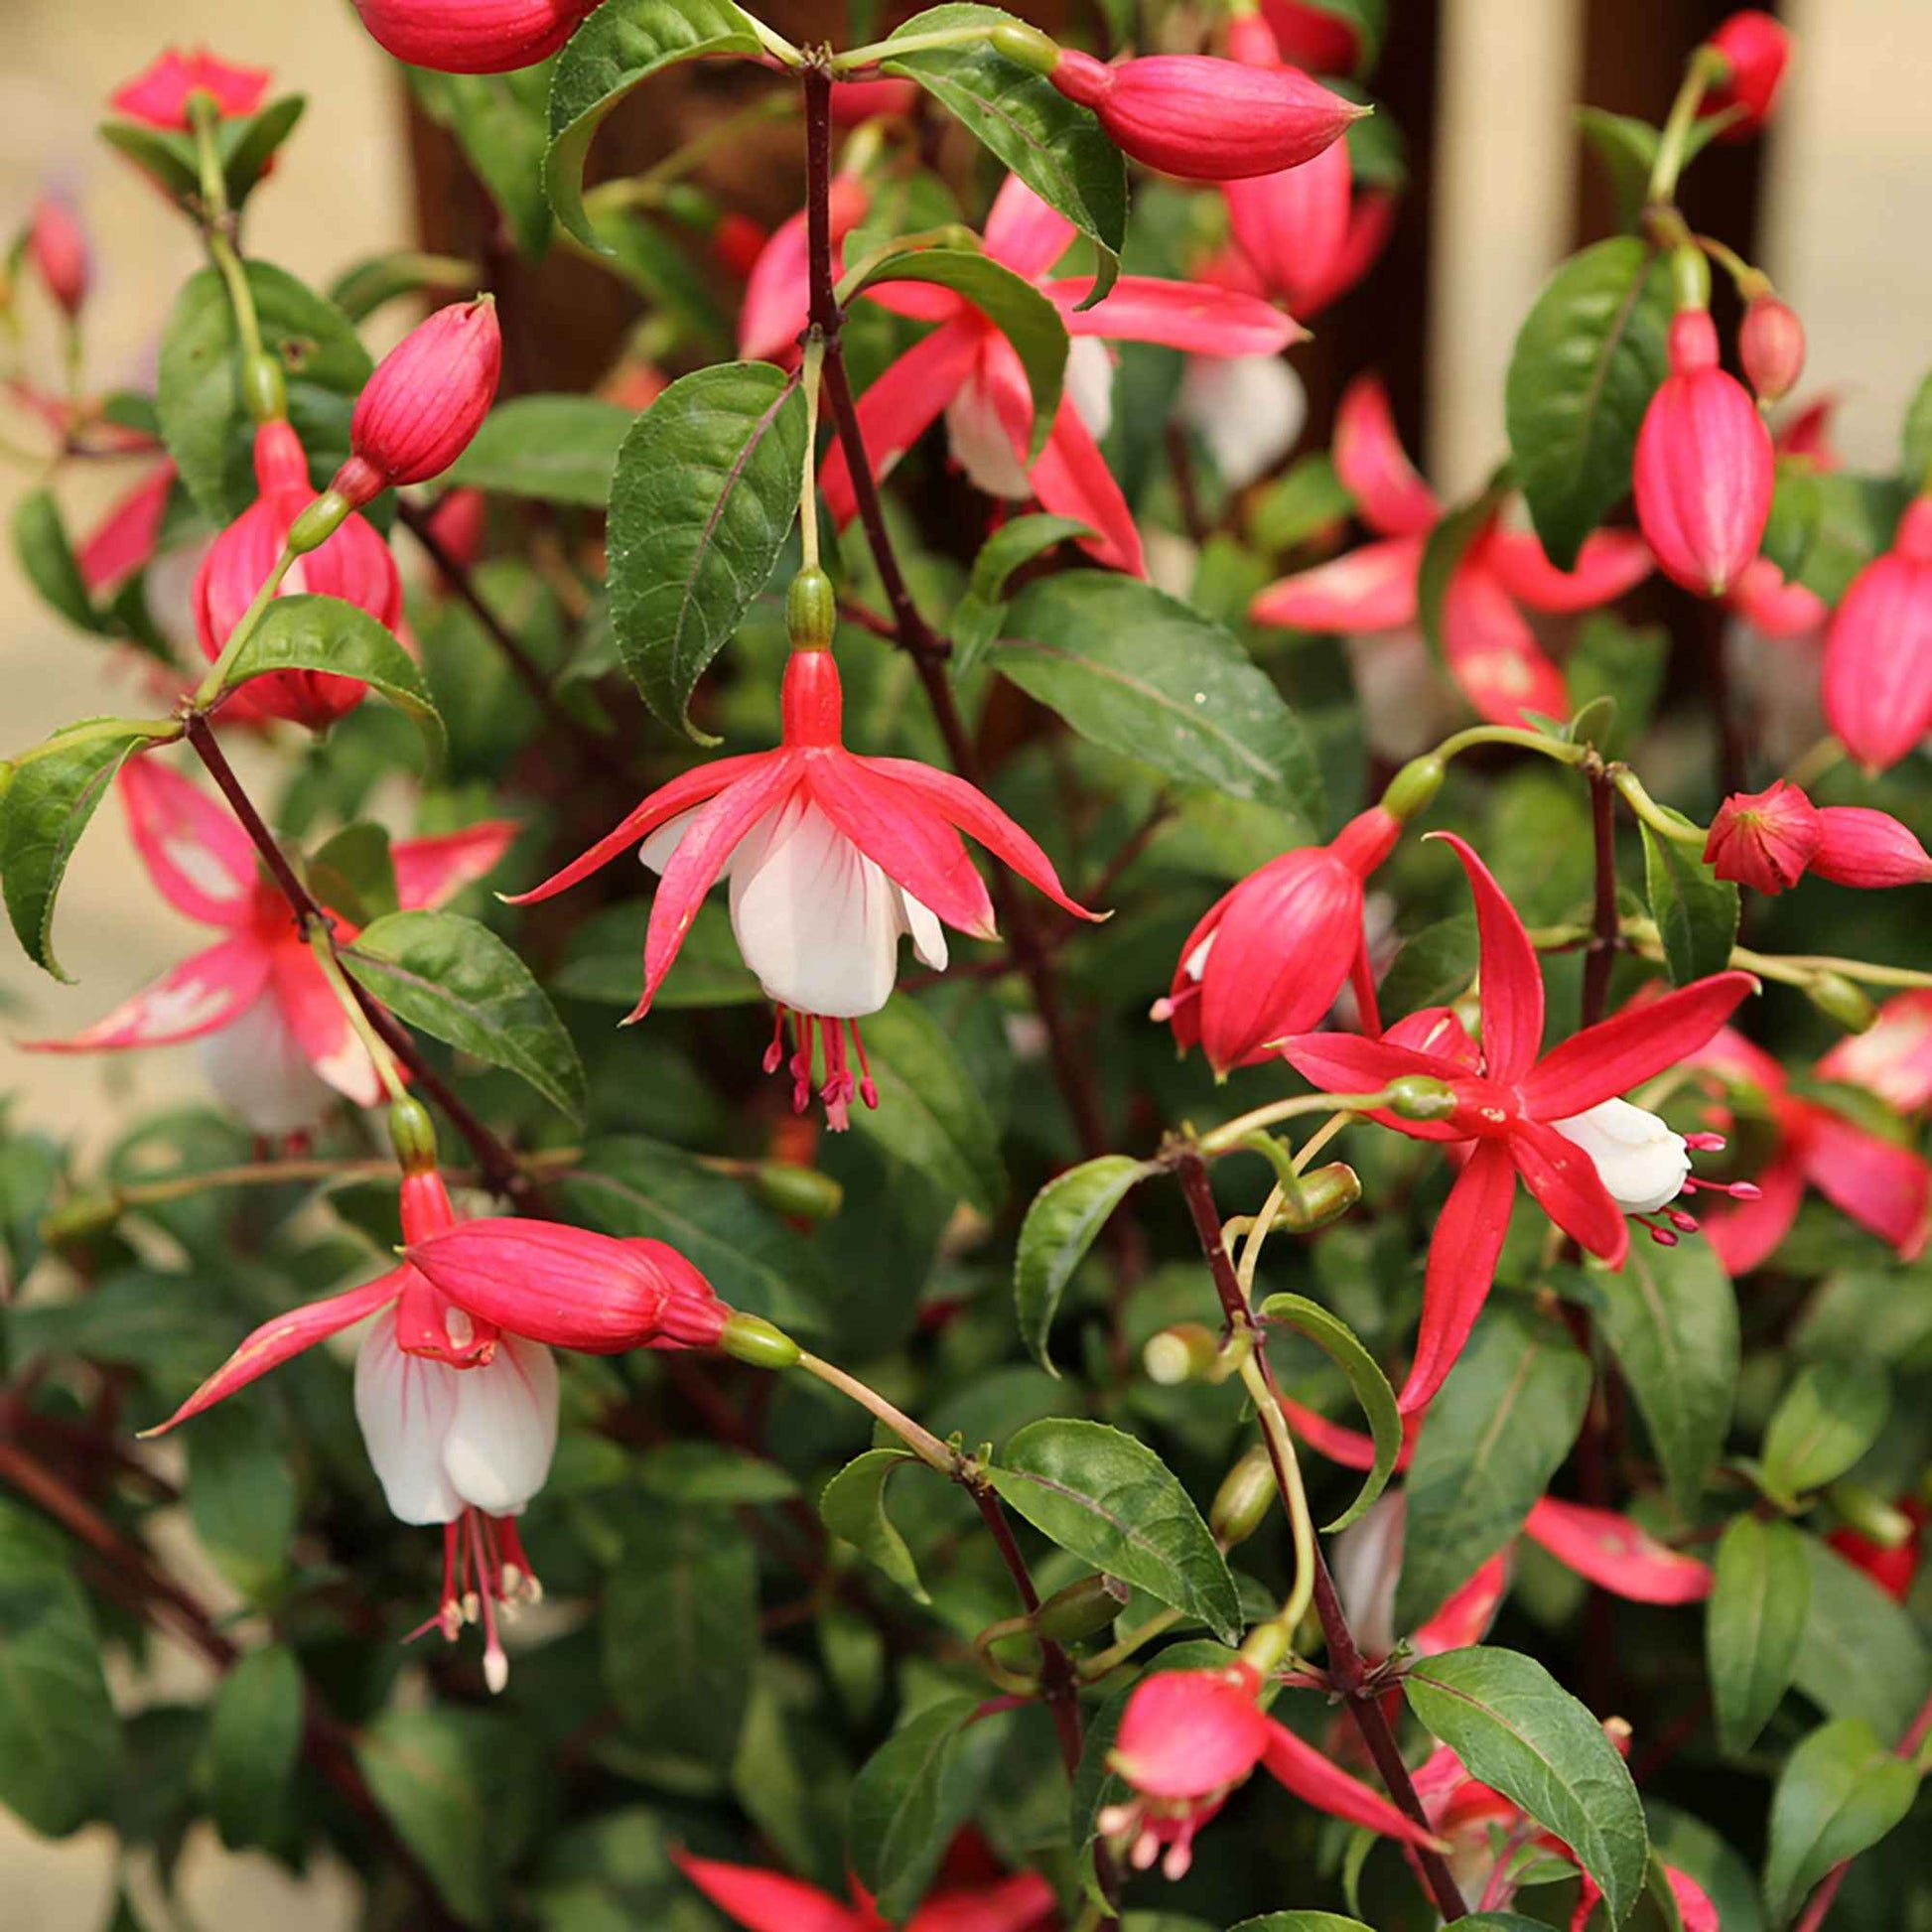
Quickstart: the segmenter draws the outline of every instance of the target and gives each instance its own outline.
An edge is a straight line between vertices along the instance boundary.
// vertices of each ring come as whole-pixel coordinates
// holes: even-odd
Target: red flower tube
[[[1903,758],[1932,727],[1932,495],[1920,495],[1906,508],[1890,550],[1864,567],[1849,587],[1833,619],[1824,661],[1823,698],[1827,721],[1855,759],[1870,770],[1885,769]]]
[[[1725,74],[1709,88],[1701,110],[1708,115],[1738,108],[1740,116],[1717,137],[1730,142],[1744,139],[1760,131],[1771,114],[1790,59],[1791,37],[1775,18],[1760,9],[1743,9],[1725,18],[1704,46],[1722,62]]]
[[[221,119],[251,115],[259,105],[271,77],[269,70],[241,67],[219,60],[204,47],[186,52],[174,47],[166,50],[147,69],[112,93],[109,104],[122,115],[161,130],[189,130],[188,99],[198,91],[210,96]]]
[[[600,0],[353,0],[366,31],[387,53],[410,65],[450,73],[498,73],[537,64],[561,48]]]

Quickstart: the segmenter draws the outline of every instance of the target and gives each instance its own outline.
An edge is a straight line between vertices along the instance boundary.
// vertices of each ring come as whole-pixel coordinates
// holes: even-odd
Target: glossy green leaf
[[[1706,1625],[1707,1662],[1721,1743],[1727,1753],[1740,1754],[1751,1746],[1792,1683],[1809,1613],[1811,1571],[1802,1537],[1789,1523],[1746,1515],[1734,1517],[1718,1546]]]
[[[64,1838],[100,1813],[120,1771],[121,1733],[101,1671],[101,1643],[86,1596],[73,1576],[62,1536],[50,1524],[10,1500],[0,1499],[0,1801],[38,1834]]]
[[[233,1850],[272,1842],[284,1825],[304,1725],[304,1684],[294,1653],[277,1642],[246,1653],[221,1682],[213,1704],[201,1763],[210,1811],[223,1844]]]
[[[634,421],[630,412],[594,396],[561,394],[516,396],[494,407],[444,481],[453,485],[469,485],[487,491],[603,509],[609,500],[620,450]]]
[[[321,901],[359,927],[400,909],[394,858],[387,829],[374,821],[358,820],[343,828],[317,849],[304,868],[307,885]]]
[[[1035,512],[1014,518],[988,537],[975,559],[966,590],[955,607],[948,625],[952,649],[950,672],[956,681],[968,676],[1000,633],[1006,615],[1005,587],[1015,571],[1062,542],[1086,533],[1086,527],[1075,519]]]
[[[257,494],[252,463],[253,424],[240,396],[238,341],[226,289],[212,268],[200,271],[182,289],[166,326],[158,361],[157,404],[163,439],[195,503],[208,521],[221,528],[241,514]],[[310,457],[312,479],[323,484],[348,453],[348,416],[373,366],[352,326],[339,310],[286,271],[252,259],[244,266],[266,349],[284,366],[289,415]]]
[[[1018,1239],[1014,1275],[1017,1313],[1022,1337],[1035,1360],[1057,1376],[1048,1351],[1048,1334],[1064,1288],[1113,1211],[1139,1181],[1156,1171],[1151,1164],[1111,1154],[1086,1162],[1055,1176],[1037,1193],[1029,1208]]]
[[[1596,1719],[1535,1660],[1508,1650],[1475,1646],[1419,1661],[1405,1680],[1405,1692],[1416,1715],[1433,1734],[1455,1750],[1472,1776],[1504,1794],[1567,1844],[1602,1891],[1613,1925],[1627,1917],[1643,1888],[1649,1843],[1642,1808],[1624,1761]]]
[[[889,1157],[906,1164],[984,1215],[998,1213],[1007,1185],[997,1127],[952,1037],[916,1001],[897,995],[886,1008],[862,1022],[865,1042],[880,1100],[876,1110],[854,1102],[852,1121]]]
[[[411,91],[427,117],[450,132],[488,193],[517,248],[528,257],[542,256],[552,237],[551,209],[545,186],[544,163],[547,146],[548,68],[539,66],[500,74],[443,73],[413,67],[404,69]]]
[[[1735,884],[1718,879],[1694,846],[1658,835],[1647,824],[1640,827],[1645,855],[1645,894],[1658,928],[1672,982],[1680,986],[1727,967],[1739,920],[1739,896]]]
[[[48,605],[76,627],[95,635],[113,634],[114,627],[101,617],[83,580],[53,491],[43,486],[25,492],[15,505],[12,522],[14,552],[24,574]]]
[[[360,932],[344,954],[344,964],[366,990],[402,1020],[467,1054],[515,1072],[569,1117],[581,1120],[585,1104],[585,1075],[575,1047],[545,994],[516,953],[485,926],[461,914],[431,910],[405,910],[382,917]]]
[[[1515,477],[1545,550],[1559,569],[1572,569],[1585,539],[1629,489],[1636,436],[1651,396],[1667,372],[1666,341],[1672,306],[1668,275],[1647,242],[1621,235],[1595,244],[1568,260],[1545,285],[1517,337],[1505,381],[1505,418]]]
[[[1850,1470],[1875,1443],[1890,1411],[1890,1385],[1882,1367],[1858,1360],[1824,1360],[1804,1367],[1779,1403],[1766,1428],[1761,1458],[1765,1483],[1777,1495],[1794,1498],[1824,1486]]]
[[[273,1592],[287,1567],[297,1519],[298,1498],[294,1471],[278,1437],[259,1408],[236,1404],[216,1407],[183,1436],[189,1458],[188,1503],[197,1538],[236,1588],[252,1598],[263,1599]]]
[[[549,142],[544,174],[551,206],[561,224],[585,244],[599,245],[583,206],[583,171],[588,150],[603,120],[631,90],[668,67],[693,59],[716,56],[758,57],[763,50],[751,17],[727,0],[607,0],[565,46],[554,66],[548,111]]]
[[[1796,1687],[1829,1716],[1863,1718],[1887,1744],[1895,1742],[1932,1690],[1932,1651],[1913,1616],[1861,1570],[1809,1535],[1803,1542],[1811,1576],[1808,1612],[1795,1670]]]
[[[1464,912],[1436,921],[1407,936],[1377,991],[1384,1016],[1393,1019],[1430,1006],[1448,1005],[1466,991],[1474,979],[1479,959],[1474,915]]]
[[[930,1600],[905,1541],[887,1515],[885,1504],[886,1483],[895,1470],[917,1459],[905,1452],[888,1447],[865,1450],[835,1474],[820,1493],[817,1507],[828,1531],[847,1542],[921,1604]]]
[[[1336,1533],[1358,1520],[1383,1492],[1403,1447],[1404,1430],[1394,1391],[1369,1351],[1347,1324],[1325,1308],[1304,1297],[1283,1293],[1269,1296],[1258,1311],[1266,1322],[1292,1328],[1316,1343],[1344,1374],[1369,1423],[1375,1447],[1375,1460],[1358,1493],[1343,1513],[1322,1527],[1324,1535]]]
[[[1091,741],[1184,783],[1206,784],[1240,798],[1278,804],[1318,823],[1322,816],[1320,776],[1300,720],[1230,632],[1144,582],[1114,573],[1080,569],[1030,584],[1011,607],[1003,637],[988,654],[993,665]]]
[[[1914,1766],[1889,1752],[1861,1719],[1840,1719],[1821,1726],[1800,1743],[1782,1768],[1772,1801],[1764,1878],[1765,1902],[1774,1925],[1796,1917],[1811,1889],[1840,1862],[1857,1856],[1889,1833],[1910,1811],[1919,1783]]]
[[[1418,1437],[1406,1483],[1407,1515],[1395,1612],[1398,1630],[1412,1631],[1434,1613],[1450,1593],[1516,1535],[1577,1439],[1588,1398],[1591,1368],[1560,1322],[1492,1302],[1436,1399]]]
[[[1240,1921],[1228,1932],[1373,1932],[1363,1921],[1316,1909],[1272,1912]]]
[[[352,322],[358,325],[387,304],[402,297],[430,293],[452,297],[466,296],[482,288],[484,278],[475,262],[413,249],[397,249],[366,257],[341,273],[329,287],[328,298]]]
[[[271,602],[229,666],[224,688],[230,689],[255,676],[286,670],[322,671],[356,679],[409,715],[421,734],[431,765],[440,762],[445,745],[441,720],[421,669],[388,629],[361,609],[336,598],[304,594],[279,596]]]
[[[1101,1570],[1199,1619],[1225,1641],[1236,1641],[1242,1628],[1238,1598],[1226,1563],[1186,1490],[1155,1452],[1135,1438],[1091,1421],[1053,1418],[1032,1424],[1015,1434],[985,1476],[1003,1499],[1050,1540]]]
[[[912,77],[1036,194],[1080,229],[1097,247],[1099,270],[1092,300],[1104,295],[1118,273],[1118,256],[1125,237],[1127,207],[1126,176],[1122,157],[1091,114],[1062,97],[1046,78],[1008,61],[983,42],[911,53],[882,63],[883,72]],[[949,3],[919,13],[896,28],[890,39],[905,39],[976,25],[989,29],[1017,18],[999,8]]]
[[[1618,226],[1635,231],[1639,227],[1661,131],[1641,119],[1590,106],[1579,106],[1575,111],[1579,126],[1606,172]],[[1692,123],[1684,146],[1684,166],[1694,159],[1725,124],[1716,116],[1707,114]]]
[[[635,422],[621,448],[610,502],[610,576],[613,620],[625,669],[656,716],[699,742],[711,742],[688,719],[689,694],[766,582],[797,513],[805,435],[804,399],[795,382],[770,364],[739,361],[702,369],[671,384]]]

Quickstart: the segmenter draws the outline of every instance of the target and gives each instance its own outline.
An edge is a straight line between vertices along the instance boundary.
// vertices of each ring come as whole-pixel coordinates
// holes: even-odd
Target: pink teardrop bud
[[[449,73],[498,73],[534,65],[559,50],[601,0],[353,0],[364,27],[385,51],[407,64]]]
[[[1841,600],[1828,635],[1823,678],[1823,702],[1828,723],[1854,758],[1870,770],[1885,770],[1907,755],[1932,726],[1932,496],[1921,495],[1906,509],[1890,550],[1863,567]]]
[[[1736,142],[1760,131],[1771,114],[1789,61],[1792,37],[1770,14],[1758,9],[1743,9],[1727,17],[1711,36],[1705,47],[1723,63],[1724,74],[1707,92],[1702,111],[1708,115],[1733,108],[1742,109],[1740,117],[1718,138]]]
[[[76,318],[85,298],[91,278],[89,251],[80,226],[69,204],[54,195],[43,196],[35,208],[28,238],[28,252],[48,292],[69,320]]]
[[[1826,807],[1819,811],[1819,840],[1811,868],[1818,876],[1849,887],[1872,889],[1932,882],[1932,860],[1914,834],[1890,814],[1876,809],[1857,807]]]
[[[1751,387],[1760,401],[1772,404],[1782,399],[1797,384],[1806,360],[1806,341],[1803,323],[1792,309],[1774,295],[1760,295],[1748,304],[1739,329],[1737,345],[1740,361]]]

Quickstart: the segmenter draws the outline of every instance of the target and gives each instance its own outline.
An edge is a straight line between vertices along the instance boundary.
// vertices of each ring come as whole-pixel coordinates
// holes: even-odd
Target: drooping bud
[[[364,27],[385,51],[407,64],[449,73],[498,73],[534,65],[559,50],[600,0],[353,0]]]
[[[1877,1010],[1868,997],[1850,980],[1835,972],[1821,971],[1812,975],[1806,982],[1803,990],[1810,1001],[1818,1010],[1854,1035],[1871,1029],[1877,1017]]]
[[[1719,136],[1720,140],[1741,140],[1761,130],[1770,115],[1789,61],[1791,37],[1775,18],[1760,9],[1743,9],[1725,18],[1704,46],[1723,68],[1723,76],[1709,88],[1701,110],[1708,115],[1738,108],[1742,114]]]
[[[170,47],[144,70],[112,93],[109,103],[118,113],[157,129],[187,132],[191,124],[187,104],[192,93],[207,94],[219,119],[249,115],[257,109],[271,77],[269,70],[240,67],[221,61],[204,48],[187,51]]]
[[[1224,1549],[1230,1549],[1252,1537],[1266,1519],[1278,1494],[1271,1460],[1265,1446],[1255,1445],[1231,1467],[1216,1493],[1208,1515],[1209,1529]]]
[[[1828,636],[1823,678],[1823,701],[1827,720],[1852,756],[1870,770],[1884,770],[1904,757],[1932,727],[1932,495],[1921,494],[1905,509],[1890,550],[1863,568],[1839,604]]]
[[[1119,1579],[1105,1574],[1093,1574],[1061,1589],[1043,1601],[1032,1619],[1035,1630],[1045,1640],[1061,1643],[1075,1642],[1109,1628],[1132,1592]]]
[[[1322,1228],[1337,1220],[1360,1200],[1362,1191],[1359,1175],[1346,1163],[1330,1163],[1301,1177],[1301,1198],[1286,1195],[1277,1218],[1280,1226],[1292,1232],[1305,1233]]]
[[[91,278],[89,251],[82,231],[69,206],[57,196],[44,195],[36,206],[28,236],[28,254],[50,295],[70,321],[77,317],[85,298]]]
[[[759,1163],[754,1175],[754,1187],[761,1202],[786,1218],[817,1223],[835,1218],[843,1204],[843,1186],[838,1180],[816,1168],[797,1165],[790,1161],[774,1160]]]
[[[485,294],[471,303],[446,306],[419,325],[379,363],[359,396],[350,425],[351,456],[336,476],[331,487],[357,508],[385,487],[423,482],[444,472],[469,444],[487,413],[495,393],[501,365],[501,339],[492,295]]]
[[[1780,778],[1760,794],[1731,794],[1716,813],[1703,854],[1718,878],[1742,884],[1771,895],[1798,883],[1818,850],[1820,813],[1800,788]]]
[[[1807,356],[1804,326],[1795,311],[1775,296],[1767,293],[1750,300],[1740,323],[1737,342],[1739,358],[1750,386],[1760,401],[1772,404],[1782,399],[1797,384]]]
[[[437,1144],[433,1120],[424,1106],[412,1097],[406,1096],[391,1103],[388,1120],[391,1143],[405,1175],[433,1171],[437,1161]]]
[[[1152,1336],[1143,1348],[1143,1366],[1150,1380],[1161,1386],[1177,1386],[1188,1381],[1206,1377],[1219,1361],[1220,1341],[1203,1323],[1175,1323]]]
[[[1447,774],[1447,767],[1441,759],[1430,756],[1414,759],[1399,768],[1386,786],[1380,801],[1382,809],[1406,824],[1427,809],[1439,792]]]
[[[1874,889],[1932,882],[1932,857],[1907,827],[1882,810],[1858,807],[1825,807],[1819,811],[1819,838],[1812,869],[1818,876],[1848,887]]]
[[[1674,318],[1670,334],[1670,374],[1651,399],[1638,436],[1633,471],[1634,499],[1641,529],[1666,574],[1689,590],[1716,598],[1729,588],[1758,553],[1774,486],[1774,455],[1769,435],[1745,387],[1718,366],[1718,335],[1707,311],[1686,309]]]
[[[813,567],[799,572],[788,587],[786,607],[789,639],[794,650],[822,650],[830,647],[836,628],[837,604],[835,591],[830,579],[822,569]]]

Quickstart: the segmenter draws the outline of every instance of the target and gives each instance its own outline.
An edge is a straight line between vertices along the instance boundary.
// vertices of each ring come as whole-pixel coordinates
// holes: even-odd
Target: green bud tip
[[[390,1137],[398,1162],[406,1173],[421,1173],[433,1170],[437,1161],[437,1144],[433,1120],[424,1106],[413,1097],[406,1096],[391,1103],[388,1119]]]
[[[287,549],[299,556],[315,550],[340,528],[353,507],[342,492],[332,487],[306,506],[295,519],[286,538]]]
[[[1443,1080],[1418,1074],[1404,1076],[1389,1084],[1387,1110],[1401,1119],[1419,1122],[1444,1121],[1454,1113],[1457,1103],[1453,1090]]]
[[[97,1189],[76,1193],[43,1218],[40,1228],[43,1239],[55,1246],[103,1233],[112,1228],[121,1214],[120,1199],[111,1190]]]
[[[827,1221],[837,1215],[843,1203],[843,1187],[839,1181],[815,1169],[776,1160],[759,1163],[755,1173],[755,1189],[762,1202],[783,1216],[815,1222]]]
[[[1265,1521],[1277,1493],[1272,1463],[1264,1447],[1256,1445],[1230,1468],[1213,1500],[1208,1519],[1211,1532],[1224,1547],[1231,1548],[1252,1536]]]
[[[800,571],[792,581],[787,594],[787,619],[790,639],[793,649],[814,650],[829,648],[835,631],[837,612],[836,596],[830,579],[822,569],[812,567]]]
[[[790,1367],[799,1360],[801,1351],[797,1343],[764,1318],[743,1311],[735,1311],[727,1320],[716,1344],[720,1352],[751,1365],[775,1370]]]
[[[1155,1334],[1143,1347],[1143,1366],[1150,1380],[1161,1386],[1177,1386],[1206,1373],[1218,1355],[1219,1345],[1213,1333],[1201,1324],[1182,1322]]]
[[[1430,756],[1413,759],[1397,771],[1385,789],[1381,801],[1383,809],[1406,823],[1421,814],[1435,799],[1446,777],[1447,767],[1441,759]]]
[[[1870,999],[1857,986],[1840,974],[1822,971],[1814,975],[1805,987],[1807,996],[1816,1008],[1852,1034],[1865,1033],[1875,1022],[1877,1011]]]
[[[1061,1589],[1042,1603],[1032,1619],[1036,1634],[1048,1640],[1062,1643],[1077,1641],[1109,1628],[1130,1596],[1128,1587],[1115,1577],[1097,1572]]]
[[[272,355],[261,350],[246,356],[241,366],[240,384],[243,401],[252,421],[258,425],[279,419],[286,414],[286,387],[281,363]]]
[[[1050,75],[1059,61],[1062,52],[1051,38],[1039,30],[1016,21],[997,26],[988,37],[994,51],[1006,59],[1042,75]]]
[[[1302,1177],[1300,1201],[1285,1199],[1279,1218],[1281,1225],[1293,1232],[1309,1232],[1328,1225],[1352,1208],[1361,1198],[1362,1185],[1354,1170],[1345,1163],[1330,1163]]]
[[[1251,1630],[1240,1647],[1240,1659],[1265,1678],[1285,1661],[1290,1647],[1290,1634],[1279,1621],[1272,1620]]]

